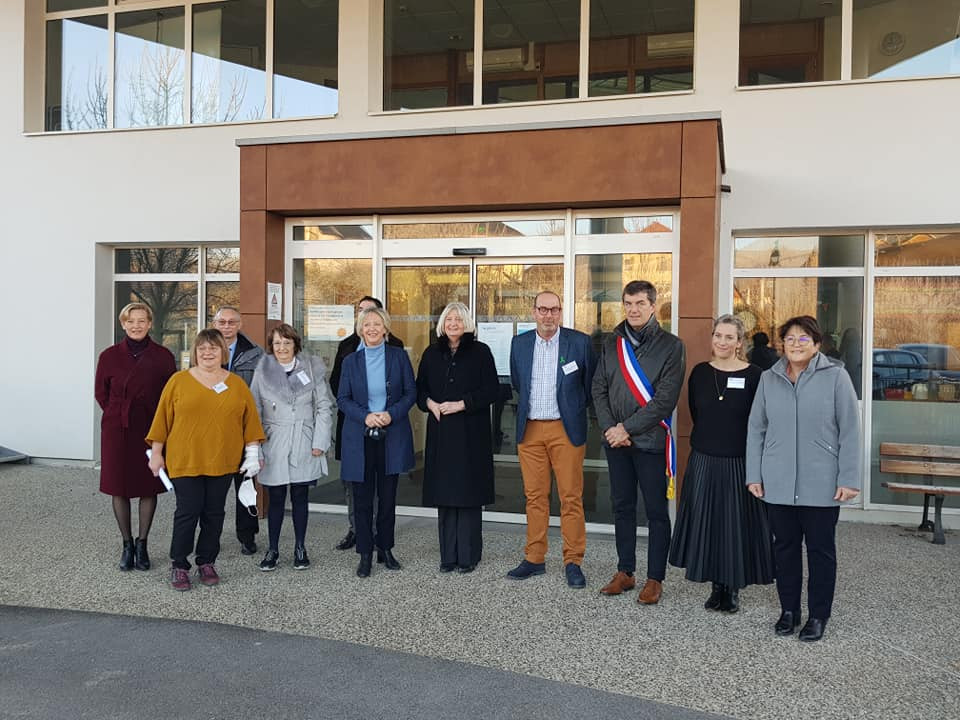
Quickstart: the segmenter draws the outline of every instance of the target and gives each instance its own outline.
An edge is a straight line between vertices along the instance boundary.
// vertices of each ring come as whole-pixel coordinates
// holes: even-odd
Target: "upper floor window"
[[[453,0],[440,4],[417,4],[402,0],[384,0],[383,110],[490,104],[688,90],[693,88],[693,52],[694,0],[589,0],[585,5],[579,0]],[[480,67],[476,67],[475,48],[482,48]],[[581,52],[581,36],[590,38],[585,52]]]
[[[119,0],[47,0],[44,127],[46,131],[166,126],[328,115],[337,113],[337,84],[338,0],[219,0],[196,0],[188,4],[162,0],[132,4]]]

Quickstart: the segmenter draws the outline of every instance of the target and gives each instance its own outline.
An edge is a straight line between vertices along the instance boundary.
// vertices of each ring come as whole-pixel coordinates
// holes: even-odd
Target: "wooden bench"
[[[885,442],[880,444],[880,471],[886,473],[926,476],[931,479],[935,477],[960,478],[960,447],[952,446],[895,443]],[[882,486],[896,492],[924,493],[923,519],[919,527],[921,531],[933,531],[932,544],[946,544],[942,525],[941,510],[946,496],[960,496],[960,487],[925,484],[915,484],[895,482],[881,482]],[[932,524],[928,518],[929,502],[932,497],[935,501],[934,520]]]

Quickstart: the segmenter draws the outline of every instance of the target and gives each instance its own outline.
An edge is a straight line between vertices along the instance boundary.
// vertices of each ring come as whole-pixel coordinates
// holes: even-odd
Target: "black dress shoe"
[[[798,637],[799,641],[810,642],[819,641],[823,636],[825,628],[827,623],[827,619],[821,619],[810,617],[800,631]]]
[[[379,551],[377,552],[378,558],[378,562],[383,563],[386,569],[393,570],[401,570],[401,565],[393,555],[391,550]]]
[[[134,565],[135,547],[133,539],[123,541],[123,548],[121,557],[118,568],[122,571],[128,571],[133,569]]]
[[[718,610],[725,592],[725,588],[722,584],[716,583],[712,583],[712,592],[704,604],[704,608],[708,610]]]
[[[727,590],[724,594],[717,609],[722,612],[733,614],[739,610],[739,605],[738,590]]]
[[[254,555],[257,551],[257,546],[255,540],[251,539],[244,540],[240,540],[241,546],[241,554],[246,555]]]
[[[785,636],[793,634],[796,629],[800,625],[801,617],[800,611],[783,611],[774,628],[777,636]]]
[[[457,567],[456,563],[440,563],[439,567],[440,573],[448,573],[454,571]]]
[[[372,563],[372,554],[370,553],[360,554],[360,560],[357,567],[356,573],[357,577],[366,578],[370,576]]]
[[[476,564],[472,564],[465,566],[459,566],[456,571],[460,574],[467,574],[473,572],[476,568]]]
[[[351,528],[342,539],[335,547],[338,550],[347,550],[355,547],[356,539],[355,533]]]
[[[134,566],[137,570],[146,571],[150,569],[151,565],[150,559],[147,550],[147,540],[138,538],[135,542],[134,549]]]

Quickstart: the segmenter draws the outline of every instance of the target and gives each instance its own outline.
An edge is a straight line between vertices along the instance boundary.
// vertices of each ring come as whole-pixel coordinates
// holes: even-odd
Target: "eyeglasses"
[[[216,325],[237,326],[240,324],[240,320],[233,320],[217,319],[215,322]]]
[[[273,347],[292,347],[295,345],[294,341],[287,339],[282,340],[275,340],[272,344]]]
[[[805,346],[811,343],[811,338],[807,336],[801,336],[797,337],[793,336],[786,336],[783,341],[785,345],[792,345]]]
[[[544,315],[560,315],[562,308],[558,306],[550,307],[538,306],[534,308],[539,314]]]

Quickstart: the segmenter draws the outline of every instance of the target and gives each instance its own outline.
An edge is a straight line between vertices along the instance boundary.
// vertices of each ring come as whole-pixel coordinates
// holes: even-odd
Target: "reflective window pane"
[[[576,220],[576,235],[597,235],[669,232],[673,230],[673,215],[657,216],[636,216],[597,218],[580,218]]]
[[[853,0],[853,78],[901,78],[960,74],[960,31],[957,26],[960,15],[960,0],[888,0],[884,3],[873,0]]]
[[[841,59],[841,2],[797,2],[793,0],[772,0],[765,2],[740,0],[740,52],[739,84],[745,86],[839,80]]]
[[[196,247],[182,248],[170,247],[172,248],[131,248],[117,249],[115,253],[115,273],[196,273],[198,269],[198,251]]]
[[[577,97],[576,82],[562,80],[566,78],[577,79],[579,62],[580,0],[497,0],[484,3],[483,32],[483,103],[489,104],[547,99],[546,87],[549,83],[552,99]]]
[[[205,271],[208,273],[240,273],[240,249],[237,247],[213,247],[205,249]]]
[[[158,9],[116,14],[115,127],[158,126],[182,124],[183,119],[184,67],[184,7]]]
[[[960,266],[960,232],[946,233],[879,234],[875,238],[875,262],[878,267],[897,267]]]
[[[109,49],[106,14],[69,19],[48,21],[46,25],[46,66],[45,131],[71,130],[83,130],[107,127],[107,112]]]
[[[359,240],[369,240],[373,238],[373,225],[319,225],[317,226],[294,226],[293,231],[293,241]]]
[[[808,277],[804,278],[735,278],[734,291],[734,311],[744,322],[748,340],[744,349],[746,353],[752,350],[752,336],[758,332],[765,332],[770,339],[770,345],[783,354],[777,331],[780,325],[788,319],[800,315],[810,315],[816,318],[824,334],[821,350],[825,355],[841,360],[850,376],[858,396],[861,396],[863,354],[862,349],[863,277],[823,278]]]
[[[384,240],[410,239],[461,238],[527,237],[563,236],[565,221],[561,219],[544,220],[487,221],[432,223],[386,224],[382,228]]]
[[[384,0],[383,110],[411,109],[472,104],[474,15],[474,0],[446,0],[442,2],[411,2],[407,0]],[[462,96],[457,90],[458,86],[467,86]]]
[[[596,96],[688,90],[693,88],[693,58],[694,0],[591,0],[590,9],[589,96]]]
[[[192,123],[206,123],[259,120],[265,116],[266,89],[265,78],[266,0],[231,0],[230,2],[196,5],[193,10],[192,101]]]
[[[205,326],[209,327],[215,314],[221,307],[228,306],[239,308],[240,304],[240,292],[239,281],[210,281],[205,284],[206,295],[205,314],[204,320]]]
[[[91,8],[104,7],[107,5],[107,0],[47,0],[46,5],[47,12],[57,12]]]
[[[736,268],[778,268],[841,267],[862,267],[864,263],[864,236],[860,235],[843,236],[761,237],[739,237],[735,239],[735,249],[734,262]]]
[[[189,357],[184,364],[184,354],[188,355],[197,331],[197,282],[184,282],[120,281],[115,284],[115,305],[117,314],[129,302],[141,302],[147,304],[153,311],[153,327],[150,334],[153,339],[168,348],[174,355],[182,368],[189,364]],[[118,324],[115,337],[117,342],[124,336],[124,332]]]
[[[338,110],[338,0],[274,0],[274,118],[304,117],[336,114]]]
[[[879,467],[879,444],[885,442],[916,443],[940,445],[956,445],[960,432],[960,276],[943,277],[884,277],[875,279],[874,308],[873,388],[871,451],[871,502],[904,505],[921,505],[923,496],[891,491],[881,486],[882,481],[903,481],[895,475],[881,473]],[[947,497],[945,507],[960,507],[960,499]]]

